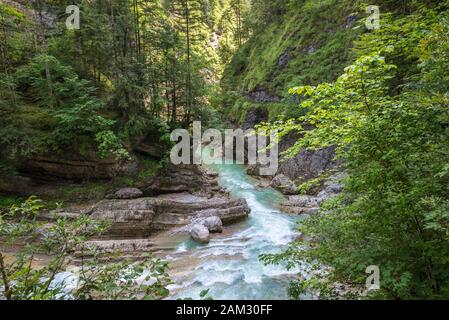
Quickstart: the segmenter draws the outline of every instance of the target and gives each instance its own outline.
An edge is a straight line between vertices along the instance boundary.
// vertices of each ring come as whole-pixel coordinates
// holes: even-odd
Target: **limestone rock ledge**
[[[159,173],[158,176],[153,178],[148,182],[142,185],[138,186],[144,193],[145,195],[152,196],[163,194],[186,192],[193,193],[199,193],[207,195],[210,195],[224,192],[217,182],[218,174],[209,171],[202,166],[196,165],[169,165],[164,171]]]
[[[281,204],[281,210],[287,213],[295,215],[300,215],[304,214],[311,215],[316,213],[319,211],[321,203],[330,198],[337,196],[342,190],[342,186],[340,180],[344,177],[344,173],[337,173],[328,179],[324,184],[323,190],[319,192],[316,196],[306,195],[301,195],[289,196],[288,199]]]
[[[123,175],[135,173],[138,167],[138,161],[135,157],[131,160],[123,163],[111,158],[107,159],[98,159],[95,155],[91,155],[88,159],[78,159],[74,158],[69,160],[50,157],[37,157],[24,161],[20,166],[20,171],[28,175],[31,175],[35,177],[59,179],[79,180],[94,179],[109,179],[119,175]]]
[[[179,194],[170,194],[154,197],[120,200],[121,199],[104,200],[88,208],[78,208],[78,212],[60,212],[57,216],[72,219],[82,215],[88,215],[95,219],[111,221],[111,228],[100,237],[86,242],[71,255],[71,264],[78,265],[93,258],[92,249],[95,251],[100,262],[107,262],[127,259],[132,261],[145,259],[148,253],[164,252],[164,248],[158,247],[153,242],[151,236],[154,232],[178,228],[182,232],[191,224],[209,217],[219,217],[225,224],[245,218],[249,215],[250,210],[245,200],[241,199],[233,199],[223,196],[215,196],[211,198],[185,193]],[[53,220],[54,216],[47,215],[39,218],[46,220]]]
[[[154,198],[145,198],[126,200],[104,200],[94,205],[88,212],[92,218],[111,221],[112,225],[105,237],[113,239],[145,238],[155,231],[166,230],[177,227],[181,227],[189,224],[196,219],[205,217],[218,216],[225,224],[248,217],[250,210],[245,200],[241,199],[232,199],[227,197],[217,196],[210,198],[183,193],[179,194],[162,195]]]
[[[105,262],[123,260],[128,260],[135,261],[143,259],[150,253],[158,250],[149,239],[128,239],[126,240],[103,240],[87,241],[71,255],[71,263],[75,265],[80,265],[84,261],[92,259],[94,257],[93,252],[97,254],[100,262]]]

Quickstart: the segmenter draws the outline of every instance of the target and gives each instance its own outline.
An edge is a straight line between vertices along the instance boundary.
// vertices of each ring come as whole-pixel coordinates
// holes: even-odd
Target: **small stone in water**
[[[192,239],[200,243],[205,244],[209,243],[210,239],[210,234],[208,228],[201,224],[197,224],[193,226],[190,232]]]
[[[214,233],[221,233],[223,230],[223,225],[221,220],[220,217],[216,216],[211,216],[213,217],[209,217],[204,220],[203,225],[208,228],[209,232]]]

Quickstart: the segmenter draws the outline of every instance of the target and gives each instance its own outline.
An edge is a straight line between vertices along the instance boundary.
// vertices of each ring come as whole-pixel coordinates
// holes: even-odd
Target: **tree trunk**
[[[190,27],[190,13],[189,9],[188,2],[187,0],[184,1],[185,9],[186,30],[187,58],[188,67],[187,78],[187,89],[186,112],[187,116],[185,120],[187,126],[190,122],[191,104],[192,89],[191,78],[191,50]]]

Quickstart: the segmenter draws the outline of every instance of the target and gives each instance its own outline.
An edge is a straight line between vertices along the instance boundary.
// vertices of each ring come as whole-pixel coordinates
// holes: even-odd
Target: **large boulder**
[[[280,175],[275,176],[272,181],[271,184],[272,187],[277,189],[283,193],[284,194],[289,195],[293,195],[298,193],[298,189],[294,183],[293,181],[292,181],[286,176],[282,174],[278,174]]]
[[[210,239],[210,235],[209,231],[207,227],[201,224],[196,224],[191,228],[190,233],[192,239],[202,244],[206,244],[209,243]]]
[[[142,197],[143,193],[140,189],[134,188],[124,188],[117,190],[115,193],[115,197],[118,199],[134,199]]]
[[[213,217],[209,217],[204,220],[203,225],[208,228],[209,232],[214,233],[221,233],[223,230],[223,224],[221,220],[218,216],[211,216]]]

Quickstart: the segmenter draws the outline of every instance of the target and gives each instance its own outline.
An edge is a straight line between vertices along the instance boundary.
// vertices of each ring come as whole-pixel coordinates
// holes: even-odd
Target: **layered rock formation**
[[[164,171],[143,185],[139,186],[145,195],[150,195],[150,196],[163,194],[184,192],[208,194],[222,193],[223,191],[217,182],[218,175],[208,171],[203,166],[185,165],[169,165]]]
[[[275,176],[272,181],[271,180],[270,186],[282,192],[283,194],[288,195],[293,195],[298,193],[298,189],[294,183],[293,181],[292,181],[286,176],[282,174],[278,174],[280,175]]]
[[[281,206],[281,210],[287,213],[296,215],[309,214],[313,214],[319,211],[320,202],[317,197],[306,195],[299,196],[289,196],[287,201],[284,201]]]
[[[134,199],[139,198],[143,196],[143,192],[139,189],[135,188],[124,188],[116,191],[114,195],[116,199]]]
[[[84,260],[93,258],[94,254],[99,254],[98,258],[100,262],[114,261],[119,260],[140,260],[148,254],[158,250],[149,239],[129,239],[127,240],[100,240],[88,241],[82,246],[75,251],[71,258],[71,263],[77,265],[81,264]]]
[[[69,160],[50,157],[37,157],[26,161],[21,164],[20,169],[21,172],[34,176],[50,178],[54,178],[76,180],[99,179],[109,179],[119,175],[131,174],[137,172],[138,164],[136,159],[125,162],[119,162],[114,159],[99,159],[95,156],[85,159],[78,159],[75,157]]]
[[[324,183],[323,188],[317,195],[301,195],[289,196],[288,199],[281,204],[281,210],[287,213],[298,215],[306,214],[309,215],[317,213],[319,210],[321,203],[328,199],[334,197],[340,193],[342,189],[342,186],[340,182],[344,175],[339,173],[332,176]]]
[[[92,207],[89,213],[90,217],[96,219],[109,221],[111,226],[107,233],[103,237],[120,239],[133,238],[143,238],[148,236],[150,232],[150,227],[156,214],[153,207],[154,199],[148,198],[141,198],[143,199],[123,200],[105,200],[98,203]]]
[[[217,174],[211,173],[201,166],[170,166],[160,174],[137,188],[120,188],[107,195],[105,199],[93,204],[85,204],[79,203],[63,209],[56,214],[48,213],[40,215],[39,219],[51,223],[57,218],[75,219],[80,216],[86,215],[94,219],[109,221],[110,225],[109,231],[92,241],[86,242],[84,247],[77,251],[74,255],[74,262],[82,259],[83,253],[88,260],[91,246],[96,246],[99,252],[106,260],[112,259],[111,254],[116,251],[121,251],[121,257],[135,259],[144,257],[144,253],[159,250],[152,246],[148,239],[157,232],[173,229],[188,233],[190,226],[201,221],[210,221],[211,232],[220,232],[223,224],[227,224],[248,217],[250,210],[245,200],[232,198],[218,184]],[[23,188],[31,179],[26,179],[17,185]]]
[[[98,203],[92,207],[89,213],[92,218],[110,221],[112,225],[109,231],[105,236],[109,238],[141,238],[148,237],[152,232],[188,225],[197,219],[206,217],[217,216],[226,224],[247,217],[250,210],[245,200],[241,199],[236,200],[224,197],[216,197],[208,198],[185,193],[179,194],[162,195],[156,198],[143,198],[127,200],[105,200]]]

